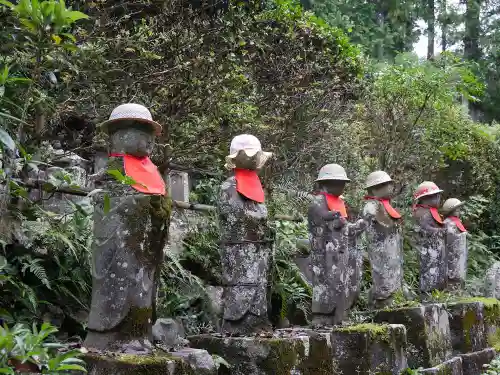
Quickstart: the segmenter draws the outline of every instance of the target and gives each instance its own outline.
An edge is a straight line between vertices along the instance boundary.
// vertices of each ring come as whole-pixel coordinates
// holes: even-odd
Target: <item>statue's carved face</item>
[[[251,156],[247,155],[247,154],[244,150],[240,150],[237,155],[232,161],[235,167],[235,168],[242,169],[253,170],[257,170],[257,168],[261,163],[260,164],[260,160],[262,153],[263,152],[257,152],[255,155]]]
[[[388,199],[392,197],[394,192],[394,185],[392,182],[388,182],[383,184],[377,185],[368,189],[368,191],[369,195],[375,197],[380,198],[384,198]]]
[[[433,207],[439,207],[441,200],[441,195],[440,193],[432,195],[423,197],[419,199],[420,203],[420,204],[427,205]]]
[[[322,181],[318,182],[320,190],[336,196],[340,196],[343,192],[345,188],[346,184],[346,181],[332,180],[325,180],[327,181]]]
[[[457,208],[448,213],[446,216],[451,217],[449,216],[453,216],[460,217],[461,209],[460,207]]]
[[[154,140],[155,138],[153,128],[141,123],[137,123],[133,121],[127,122],[125,121],[113,127],[113,131],[110,134],[110,152],[127,154],[139,157],[143,157],[151,155],[154,145]]]

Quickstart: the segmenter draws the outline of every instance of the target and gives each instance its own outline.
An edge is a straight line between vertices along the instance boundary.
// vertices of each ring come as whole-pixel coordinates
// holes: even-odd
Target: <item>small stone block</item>
[[[405,326],[398,324],[361,324],[359,325],[333,329],[331,343],[340,374],[388,374],[399,375],[403,370],[407,368],[406,352],[406,331]]]
[[[452,357],[452,352],[448,314],[442,304],[431,304],[422,306],[396,309],[392,310],[381,310],[376,312],[374,321],[382,323],[401,324],[407,327],[407,352],[408,366],[411,368],[427,368],[438,365]]]
[[[496,355],[496,351],[492,348],[488,348],[483,350],[471,353],[463,354],[459,356],[462,358],[463,375],[480,375],[484,373],[484,365],[488,364],[494,359]]]
[[[425,369],[419,371],[420,374],[449,375],[463,375],[462,366],[462,359],[459,357],[455,357],[443,363],[431,368]]]
[[[88,375],[149,375],[153,374],[174,375],[194,375],[199,374],[191,366],[180,358],[176,358],[168,355],[126,355],[122,354],[112,355],[98,355],[88,353],[83,358],[87,365]],[[216,375],[216,372],[211,373]]]
[[[451,336],[453,350],[454,354],[476,352],[487,348],[487,339],[484,321],[484,304],[481,302],[459,302],[446,305],[447,309],[450,314],[449,317]]]
[[[170,352],[169,354],[177,358],[181,358],[190,365],[197,375],[217,375],[217,368],[213,358],[206,350],[190,348],[184,348],[174,352]]]
[[[220,356],[231,365],[229,373],[233,375],[286,375],[290,374],[299,375],[329,375],[333,373],[331,353],[325,336],[302,333],[295,335],[291,334],[281,337],[222,337],[215,335],[200,335],[188,337],[192,347],[204,349],[210,353]]]

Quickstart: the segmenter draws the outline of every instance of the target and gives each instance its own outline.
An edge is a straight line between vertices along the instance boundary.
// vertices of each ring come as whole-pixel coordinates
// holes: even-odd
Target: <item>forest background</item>
[[[364,179],[371,170],[382,169],[390,173],[398,188],[395,203],[409,219],[412,189],[423,180],[434,180],[445,192],[445,196],[466,199],[465,222],[470,231],[467,293],[480,295],[485,271],[500,253],[500,237],[496,234],[500,223],[499,127],[500,111],[500,5],[499,1],[471,0],[459,4],[446,0],[380,0],[374,1],[344,0],[211,2],[181,0],[89,1],[21,0],[17,3],[0,0],[0,139],[2,146],[2,207],[10,213],[2,218],[2,251],[0,256],[1,316],[5,322],[41,322],[48,317],[67,337],[83,335],[90,301],[92,222],[89,208],[75,205],[73,214],[63,219],[47,210],[41,202],[30,201],[26,189],[16,180],[51,160],[46,153],[45,140],[90,159],[97,126],[117,104],[131,101],[145,104],[164,127],[153,158],[163,172],[173,163],[212,172],[195,186],[190,200],[215,205],[218,186],[224,177],[223,162],[232,136],[246,131],[257,136],[275,157],[262,173],[271,215],[278,213],[304,217],[315,176],[322,165],[333,162],[344,165],[351,180],[345,195],[354,218],[362,205]],[[166,253],[159,303],[161,316],[182,317],[190,334],[210,329],[207,286],[218,283],[217,220],[207,220],[201,227],[192,227],[180,254]],[[288,317],[290,308],[308,311],[311,291],[293,260],[297,254],[296,239],[307,236],[306,223],[275,221],[276,241],[272,266],[272,292],[276,319]],[[405,244],[405,279],[411,290],[418,286],[418,266],[415,251]],[[19,241],[6,222],[12,220],[41,224],[22,228],[29,242]],[[428,39],[427,57],[421,59],[411,51],[423,35]],[[363,309],[370,280],[367,267],[358,309]]]

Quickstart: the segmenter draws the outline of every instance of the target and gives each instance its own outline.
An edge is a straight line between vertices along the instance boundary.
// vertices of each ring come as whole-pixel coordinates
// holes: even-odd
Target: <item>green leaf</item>
[[[69,38],[72,42],[76,43],[76,39],[74,35],[70,33],[63,33],[59,34],[67,38],[68,40]]]
[[[0,0],[0,4],[6,6],[11,9],[14,9],[15,7],[16,6],[12,3],[6,0]]]
[[[33,33],[35,33],[37,29],[37,25],[32,21],[29,20],[25,18],[21,18],[20,21],[23,26],[27,29]]]
[[[63,364],[59,366],[58,366],[56,370],[57,371],[75,370],[80,371],[87,373],[87,370],[83,367],[81,365],[71,364]]]
[[[0,142],[6,147],[10,150],[13,151],[16,149],[16,146],[14,141],[6,131],[0,128]]]
[[[89,16],[81,12],[77,11],[70,11],[66,13],[66,18],[70,20],[71,22],[72,23],[82,19],[88,19],[89,17]]]
[[[0,86],[0,98],[4,96],[5,92],[5,86],[1,85],[3,86]]]
[[[111,204],[110,203],[110,198],[108,194],[106,193],[104,196],[104,206],[103,211],[104,209],[104,214],[105,214],[109,213]]]
[[[4,84],[8,81],[7,80],[9,73],[9,68],[6,64],[0,77],[0,83]]]
[[[62,39],[61,37],[55,34],[52,34],[51,37],[55,44],[58,45],[61,43]]]

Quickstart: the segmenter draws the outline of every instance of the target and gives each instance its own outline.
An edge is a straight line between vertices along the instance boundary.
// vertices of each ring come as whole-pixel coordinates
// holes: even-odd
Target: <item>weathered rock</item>
[[[210,316],[211,322],[216,331],[220,331],[222,323],[223,310],[222,305],[222,299],[224,288],[216,286],[207,286],[206,289],[210,305]]]
[[[406,330],[404,326],[399,324],[394,325],[384,324],[360,324],[362,325],[350,326],[343,328],[334,328],[331,334],[331,343],[333,350],[333,355],[338,365],[339,374],[386,374],[399,375],[403,370],[407,368],[407,362],[405,353],[407,344],[406,339]]]
[[[154,374],[177,375],[198,375],[197,371],[193,369],[191,365],[180,358],[167,355],[120,355],[115,355],[111,356],[86,354],[83,358],[87,365],[86,367],[89,375],[150,375]],[[217,375],[216,370],[209,374]]]
[[[458,302],[447,305],[447,309],[450,314],[449,317],[451,337],[454,354],[474,352],[487,348],[487,338],[484,321],[484,304],[480,302]]]
[[[485,281],[484,296],[488,298],[500,298],[500,262],[495,262],[488,270],[486,274]]]
[[[434,366],[451,358],[452,352],[448,314],[442,304],[432,304],[423,306],[408,308],[402,308],[391,310],[383,310],[379,311],[375,314],[374,321],[379,322],[385,322],[393,324],[403,324],[407,329],[407,353],[408,365],[410,368],[429,367]]]
[[[329,375],[334,374],[331,353],[325,336],[303,333],[296,336],[267,338],[259,337],[218,337],[214,335],[203,335],[187,337],[193,347],[204,349],[223,358],[231,365],[230,375],[283,375],[287,374],[302,375]]]
[[[496,355],[496,351],[492,348],[488,348],[483,350],[471,353],[461,354],[462,361],[463,375],[479,375],[483,374],[484,370],[484,365],[488,364],[494,359]]]
[[[422,374],[447,375],[463,375],[462,366],[462,359],[459,357],[455,357],[438,365],[434,367],[425,369],[418,371]]]
[[[159,318],[155,323],[152,328],[153,337],[155,341],[161,342],[165,347],[172,348],[186,345],[188,342],[185,338],[185,333],[184,328],[182,322],[175,320],[171,318]]]
[[[194,370],[197,375],[206,375],[217,374],[217,367],[212,356],[205,350],[201,349],[185,348],[168,354],[173,355],[171,356],[178,358],[182,358]]]
[[[451,217],[447,217],[444,221],[446,231],[445,240],[447,264],[447,272],[448,278],[447,283],[448,289],[457,290],[463,289],[466,278],[468,252],[467,245],[467,232],[461,230],[454,221],[459,219],[455,216]]]

